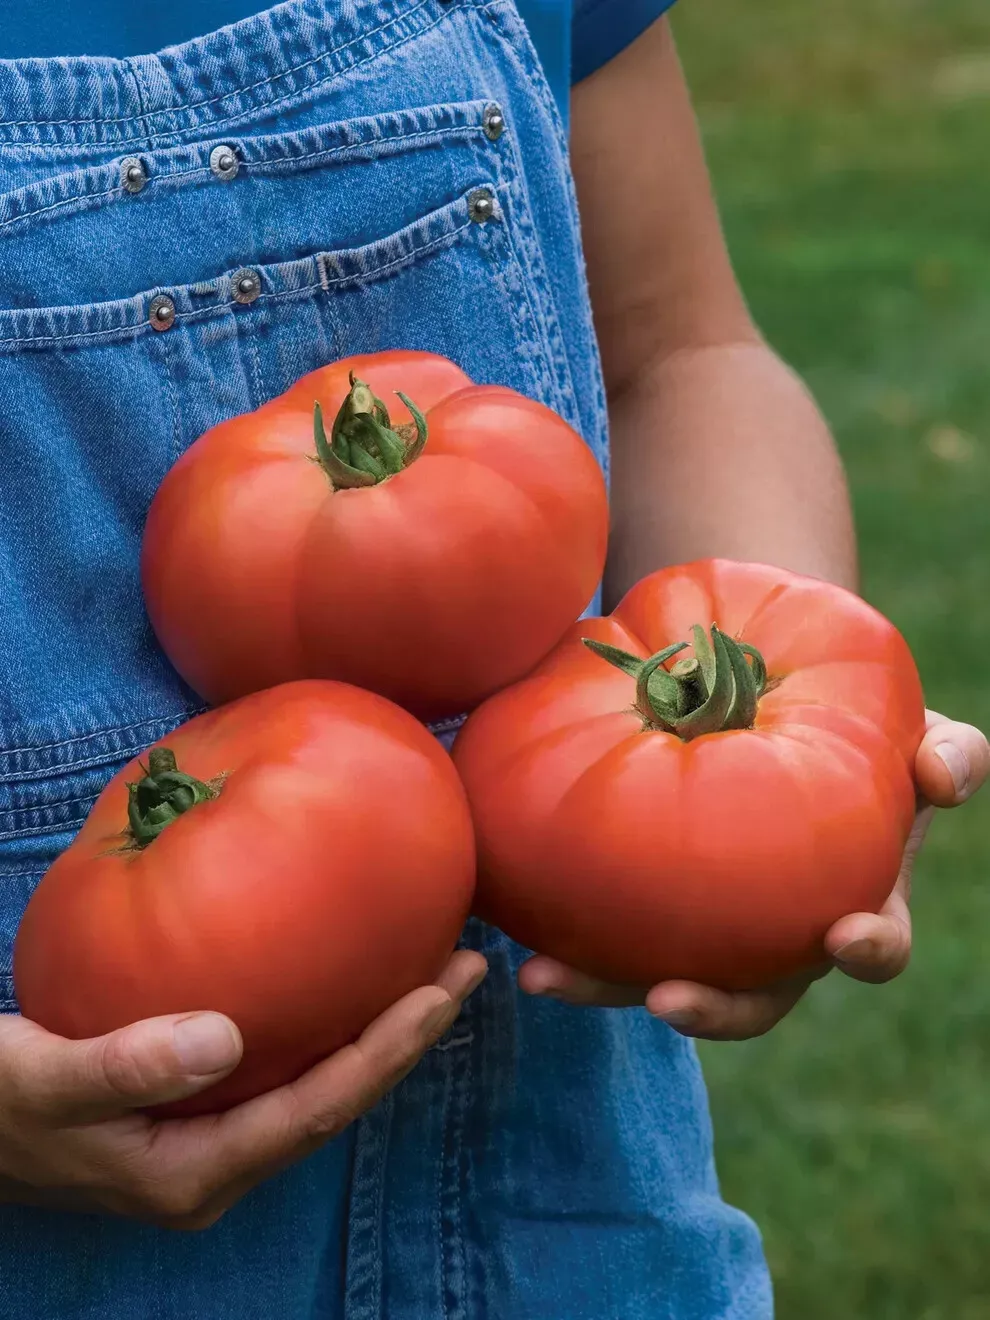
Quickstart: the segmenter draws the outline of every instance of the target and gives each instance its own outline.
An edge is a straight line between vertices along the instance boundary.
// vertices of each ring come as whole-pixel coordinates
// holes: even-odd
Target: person
[[[347,353],[402,346],[446,353],[477,379],[504,383],[542,399],[574,424],[610,471],[614,527],[603,603],[658,566],[710,555],[762,560],[856,586],[855,547],[842,471],[826,427],[804,388],[759,337],[732,275],[666,13],[672,0],[529,0],[294,0],[260,14],[241,0],[163,6],[21,0],[0,33],[0,563],[4,580],[0,613],[0,993],[0,1315],[25,1320],[82,1317],[116,1320],[565,1318],[569,1320],[768,1320],[772,1295],[756,1226],[720,1199],[694,1036],[733,1040],[766,1031],[792,1008],[811,978],[736,996],[681,983],[634,990],[597,984],[472,922],[442,978],[396,1005],[355,1044],[291,1085],[219,1118],[152,1123],[141,1108],[202,1089],[235,1067],[241,1047],[235,1024],[209,1012],[136,1024],[98,1041],[64,1042],[15,1014],[10,945],[28,895],[114,770],[199,709],[152,642],[141,605],[137,565],[142,521],[158,483],[177,455],[212,424],[271,399],[306,371]],[[830,963],[860,980],[886,981],[908,961],[910,866],[934,806],[961,803],[987,775],[987,745],[977,730],[933,715],[916,766],[924,801],[896,890],[880,915],[849,914],[827,936]]]

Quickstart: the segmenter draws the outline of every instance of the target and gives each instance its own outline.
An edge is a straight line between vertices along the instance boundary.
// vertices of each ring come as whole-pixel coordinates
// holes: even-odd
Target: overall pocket
[[[0,1001],[19,915],[37,879],[84,818],[103,784],[126,760],[200,707],[160,654],[146,622],[137,570],[146,508],[168,466],[207,427],[274,397],[304,373],[346,354],[404,347],[444,353],[479,381],[506,384],[560,407],[540,313],[512,238],[524,194],[515,187],[515,156],[489,129],[490,108],[484,101],[405,111],[293,133],[171,149],[141,157],[144,182],[137,193],[128,192],[126,159],[62,175],[0,199],[0,248],[18,269],[0,308],[0,587]],[[78,302],[55,302],[62,290]]]

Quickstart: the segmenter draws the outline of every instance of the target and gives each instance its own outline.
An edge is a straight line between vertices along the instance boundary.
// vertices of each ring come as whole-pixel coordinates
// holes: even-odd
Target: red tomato
[[[168,474],[152,505],[144,541],[142,571],[148,612],[164,649],[193,688],[214,704],[294,678],[337,678],[378,692],[428,720],[458,714],[531,669],[555,644],[591,599],[604,567],[608,516],[604,482],[590,450],[564,421],[544,406],[504,388],[476,386],[448,360],[421,352],[392,352],[344,360],[312,373],[260,410],[222,423],[199,439]],[[336,423],[324,445],[313,404]],[[396,426],[377,395],[393,400],[398,390]],[[409,397],[427,416],[410,422]]]
[[[245,1058],[232,1075],[205,1093],[162,1111],[187,1114],[220,1110],[291,1080],[354,1038],[372,1019],[410,990],[435,980],[455,944],[469,907],[474,881],[474,845],[467,803],[448,754],[411,716],[377,696],[340,684],[312,680],[270,690],[192,720],[165,740],[179,767],[175,775],[158,749],[145,766],[132,761],[101,794],[76,841],[52,865],[30,900],[15,945],[15,983],[24,1014],[69,1039],[99,1035],[144,1017],[208,1009],[229,1014],[244,1035]]]
[[[581,621],[530,678],[486,702],[468,721],[453,751],[472,806],[479,849],[478,912],[522,944],[613,982],[646,985],[681,977],[731,989],[757,987],[815,964],[823,955],[823,935],[837,919],[854,911],[879,909],[892,890],[914,814],[913,762],[925,726],[920,680],[906,644],[894,627],[860,599],[839,587],[765,566],[709,561],[658,572],[635,585],[611,617]],[[596,654],[581,639],[603,645]]]

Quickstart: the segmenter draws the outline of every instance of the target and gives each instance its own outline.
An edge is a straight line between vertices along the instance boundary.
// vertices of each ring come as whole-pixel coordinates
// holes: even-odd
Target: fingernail
[[[688,1029],[696,1025],[698,1018],[697,1012],[688,1008],[675,1009],[654,1013],[655,1017],[678,1030]]]
[[[480,986],[487,976],[488,970],[487,966],[478,971],[470,980],[464,992],[463,998],[466,999]]]
[[[183,1069],[189,1076],[209,1076],[226,1070],[238,1062],[241,1054],[241,1042],[230,1021],[221,1015],[214,1013],[202,1013],[179,1020],[173,1027],[173,1046]]]
[[[936,746],[935,752],[949,771],[957,796],[964,796],[969,786],[971,772],[969,762],[964,753],[954,744],[946,742]]]
[[[850,942],[838,949],[834,955],[835,961],[853,963],[867,961],[876,954],[876,946],[873,940],[866,938],[862,938]]]

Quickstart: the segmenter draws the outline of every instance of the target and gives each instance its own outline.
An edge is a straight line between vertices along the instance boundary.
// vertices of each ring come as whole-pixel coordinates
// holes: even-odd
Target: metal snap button
[[[467,201],[470,219],[476,223],[485,223],[495,215],[495,196],[489,188],[479,188],[472,191],[469,195]]]
[[[249,304],[257,299],[261,291],[261,279],[257,272],[248,268],[244,268],[237,271],[232,277],[233,297],[238,303]]]
[[[164,331],[170,329],[174,323],[176,316],[176,309],[173,300],[166,295],[158,295],[152,301],[149,307],[149,321],[153,329],[157,331]]]
[[[490,141],[497,141],[505,130],[505,120],[500,106],[493,103],[486,107],[483,117],[483,130]]]
[[[224,181],[229,181],[237,175],[240,163],[234,148],[228,145],[219,145],[212,150],[210,156],[210,168],[217,177]]]
[[[120,179],[121,185],[127,192],[135,194],[141,191],[147,181],[147,173],[143,162],[138,157],[128,157],[121,161],[120,170]]]

